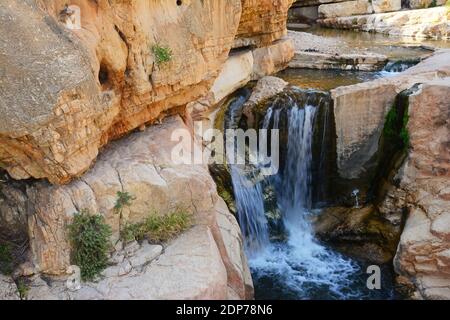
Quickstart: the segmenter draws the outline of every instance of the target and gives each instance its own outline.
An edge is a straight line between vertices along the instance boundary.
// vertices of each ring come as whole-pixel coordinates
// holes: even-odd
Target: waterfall
[[[276,98],[269,106],[261,123],[261,129],[278,129],[283,130],[288,141],[282,141],[281,146],[284,160],[283,167],[277,175],[261,180],[256,179],[257,167],[230,165],[231,173],[240,226],[245,240],[245,247],[249,258],[249,262],[256,285],[276,282],[270,286],[272,291],[276,286],[283,296],[292,295],[295,299],[320,297],[335,298],[348,298],[353,296],[344,289],[350,285],[352,276],[359,270],[356,264],[322,245],[316,241],[309,218],[314,214],[312,198],[312,150],[315,120],[321,99],[311,99],[310,93],[303,93],[303,98],[289,93]],[[285,236],[284,240],[271,240],[268,220],[265,211],[264,189],[271,185],[276,192],[277,203]]]

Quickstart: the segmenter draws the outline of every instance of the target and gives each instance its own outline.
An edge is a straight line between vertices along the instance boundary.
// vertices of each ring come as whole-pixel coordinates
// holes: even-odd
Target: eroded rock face
[[[181,112],[187,104],[207,94],[226,61],[231,47],[254,46],[260,48],[271,44],[286,34],[287,11],[293,0],[270,1],[225,0],[204,2],[185,0],[179,6],[176,1],[137,1],[29,0],[23,1],[15,0],[1,4],[0,23],[3,29],[0,64],[5,65],[1,79],[1,100],[0,109],[3,116],[0,128],[0,164],[14,179],[47,178],[51,183],[64,184],[87,171],[97,156],[100,147],[142,125],[158,121],[168,114]],[[254,70],[259,76],[277,71],[286,66],[293,53],[286,41],[254,54],[262,65]],[[169,61],[159,63],[154,48],[167,48],[172,54]],[[69,17],[65,4],[80,11],[80,16]]]
[[[59,20],[66,1],[28,0],[2,2],[0,22],[3,31],[0,63],[4,66],[1,87],[1,112],[4,116],[0,130],[0,162],[14,178],[47,178],[53,183],[65,183],[87,170],[98,153],[98,149],[110,139],[116,138],[145,123],[154,121],[164,112],[197,99],[209,89],[227,57],[234,40],[241,12],[240,0],[210,2],[186,1],[179,7],[175,1],[156,2],[152,1],[68,1],[81,9],[81,30],[67,30]],[[171,48],[173,59],[158,66],[153,51],[154,45]]]
[[[144,131],[111,143],[98,159],[93,168],[81,178],[75,180],[65,186],[54,186],[42,181],[28,184],[25,191],[27,199],[24,203],[18,202],[10,205],[10,210],[29,213],[28,230],[33,261],[40,272],[53,275],[64,275],[70,263],[70,247],[67,235],[67,226],[75,213],[83,209],[104,215],[107,223],[113,228],[113,240],[119,237],[119,215],[115,214],[114,207],[118,191],[126,191],[134,196],[131,206],[124,208],[122,224],[140,222],[151,214],[168,214],[178,207],[194,213],[196,226],[201,227],[202,232],[192,232],[191,238],[176,240],[183,246],[195,246],[195,241],[201,241],[211,251],[204,251],[205,259],[218,266],[217,271],[221,275],[205,274],[207,270],[200,270],[188,281],[182,282],[198,285],[200,291],[192,290],[192,298],[226,298],[229,293],[235,298],[252,297],[252,284],[248,274],[239,227],[237,223],[217,194],[216,187],[205,164],[180,164],[173,153],[176,146],[184,148],[185,156],[192,158],[194,152],[201,152],[198,144],[194,143],[190,132],[179,116],[167,118],[161,125],[153,126]],[[176,282],[166,288],[162,284],[160,289],[141,298],[189,298],[188,289],[179,295],[174,290]],[[147,259],[147,254],[139,255],[135,258],[129,258],[129,268],[141,265],[140,261]],[[192,259],[192,268],[196,268],[195,253],[183,247],[185,261]],[[131,271],[126,265],[119,266],[116,274],[108,274],[113,277],[128,275]],[[104,292],[104,298],[121,298],[122,292],[112,288],[117,284],[111,284],[111,296]],[[122,279],[118,283],[138,280]],[[169,277],[158,273],[159,279]],[[185,135],[180,144],[180,133]],[[151,275],[145,277],[156,279],[151,271]],[[176,134],[173,142],[171,134]],[[195,237],[203,235],[203,240]]]
[[[295,0],[242,0],[242,15],[234,47],[255,46],[259,47],[271,44],[272,42],[285,36],[287,31],[286,27],[286,23],[288,11],[294,1]]]
[[[450,186],[449,182],[450,172],[450,156],[448,150],[450,133],[449,129],[450,95],[450,77],[445,79],[426,82],[409,99],[409,118],[408,127],[410,138],[410,151],[407,159],[396,178],[399,182],[398,188],[393,188],[390,193],[400,199],[404,199],[403,206],[407,207],[409,212],[405,227],[401,237],[394,263],[397,272],[409,278],[415,285],[417,289],[416,297],[432,299],[442,298],[450,299],[450,262],[449,258],[450,240]]]
[[[329,16],[323,19],[319,19],[318,23],[323,26],[333,28],[357,30],[358,31],[376,32],[396,36],[403,36],[420,38],[433,38],[448,39],[450,32],[448,21],[448,17],[449,11],[447,7],[438,7],[426,9],[399,11],[393,12],[369,14],[369,12],[351,16],[342,11],[343,16],[339,16],[333,12],[330,12]]]

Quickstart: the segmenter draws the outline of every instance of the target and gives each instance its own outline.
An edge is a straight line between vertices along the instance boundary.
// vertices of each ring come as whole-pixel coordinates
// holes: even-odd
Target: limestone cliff
[[[152,123],[171,113],[182,113],[186,104],[204,96],[210,89],[228,57],[231,48],[250,44],[257,47],[268,46],[285,35],[287,14],[291,0],[269,1],[226,0],[210,1],[146,1],[14,0],[0,3],[0,23],[2,30],[0,52],[0,63],[6,67],[2,69],[0,110],[3,115],[0,127],[0,164],[14,179],[46,178],[53,183],[65,183],[87,171],[97,156],[100,148],[110,140],[118,138],[143,125]],[[159,62],[155,49],[162,48],[170,53],[167,61]],[[74,14],[77,21],[67,20],[67,10]]]
[[[153,122],[163,113],[197,99],[209,89],[226,59],[235,37],[241,12],[240,0],[198,1],[183,1],[179,7],[175,1],[68,1],[81,8],[81,30],[68,30],[60,20],[66,1],[13,1],[0,3],[0,24],[2,29],[1,62],[3,68],[0,112],[4,115],[0,129],[0,163],[15,178],[47,178],[54,183],[65,183],[87,170],[97,155],[100,147],[143,124]],[[155,45],[171,49],[173,59],[158,66],[152,49]]]
[[[172,132],[186,128],[192,109],[186,106],[206,100],[212,106],[249,81],[285,68],[293,55],[292,43],[285,39],[287,12],[293,0],[262,1],[232,0],[197,1],[135,0],[13,0],[0,3],[0,66],[0,167],[9,173],[0,172],[0,230],[12,237],[29,238],[30,250],[26,256],[27,261],[14,271],[16,276],[33,276],[30,298],[95,299],[125,298],[125,288],[134,290],[128,298],[186,298],[253,298],[253,289],[238,224],[217,194],[216,187],[204,165],[180,166],[171,162]],[[123,218],[127,223],[139,222],[153,211],[164,215],[180,205],[195,215],[195,226],[156,255],[143,244],[134,258],[128,251],[123,260],[105,271],[104,292],[94,284],[86,284],[77,295],[68,293],[63,282],[45,283],[39,274],[64,275],[70,265],[70,250],[66,227],[76,212],[85,209],[102,214],[113,230],[113,240],[119,237],[118,217],[113,208],[117,192],[122,190],[135,194],[136,199]],[[181,264],[185,268],[166,268],[170,264]],[[172,283],[158,283],[163,278],[173,279]],[[230,51],[239,47],[239,53]]]

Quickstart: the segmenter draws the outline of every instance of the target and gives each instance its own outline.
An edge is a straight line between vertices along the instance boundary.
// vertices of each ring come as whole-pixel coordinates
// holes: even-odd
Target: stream
[[[320,213],[319,204],[313,198],[313,162],[321,159],[313,159],[313,136],[316,126],[323,128],[328,125],[318,115],[322,108],[328,108],[330,102],[326,99],[329,90],[341,86],[364,82],[383,77],[387,77],[402,71],[411,66],[397,64],[379,72],[338,71],[330,70],[288,69],[276,75],[289,82],[292,87],[291,92],[284,92],[279,99],[271,102],[266,106],[264,118],[259,121],[258,129],[280,129],[280,137],[285,137],[281,144],[281,168],[275,176],[258,177],[259,165],[230,165],[230,170],[238,217],[244,239],[245,247],[254,283],[256,299],[401,299],[400,294],[396,292],[394,284],[394,273],[390,265],[382,265],[382,290],[368,290],[366,283],[368,276],[366,272],[368,265],[337,252],[315,238],[310,218]],[[328,31],[314,29],[313,33],[328,36],[338,36],[361,46],[371,44],[371,50],[377,48],[378,52],[389,53],[391,57],[419,57],[423,52],[418,47],[409,48],[401,40],[362,34],[357,39],[353,32]],[[251,93],[251,89],[241,89],[229,105],[224,117],[224,129],[241,127],[241,117],[243,105]]]

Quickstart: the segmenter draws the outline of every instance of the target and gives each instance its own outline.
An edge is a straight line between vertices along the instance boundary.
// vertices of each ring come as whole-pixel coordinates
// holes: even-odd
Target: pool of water
[[[396,37],[378,33],[360,32],[349,30],[341,30],[316,27],[301,30],[303,31],[328,38],[338,39],[345,42],[349,47],[357,49],[366,50],[385,55],[390,59],[394,60],[401,59],[411,59],[428,56],[432,51],[426,48],[432,48],[436,49],[441,48],[450,48],[450,41],[446,40],[425,40],[415,39],[411,37]]]
[[[304,69],[286,69],[283,71],[279,72],[276,76],[284,80],[293,85],[303,89],[314,89],[326,91],[336,88],[340,86],[345,86],[373,80],[390,75],[382,72],[342,71],[344,70],[326,70]]]

